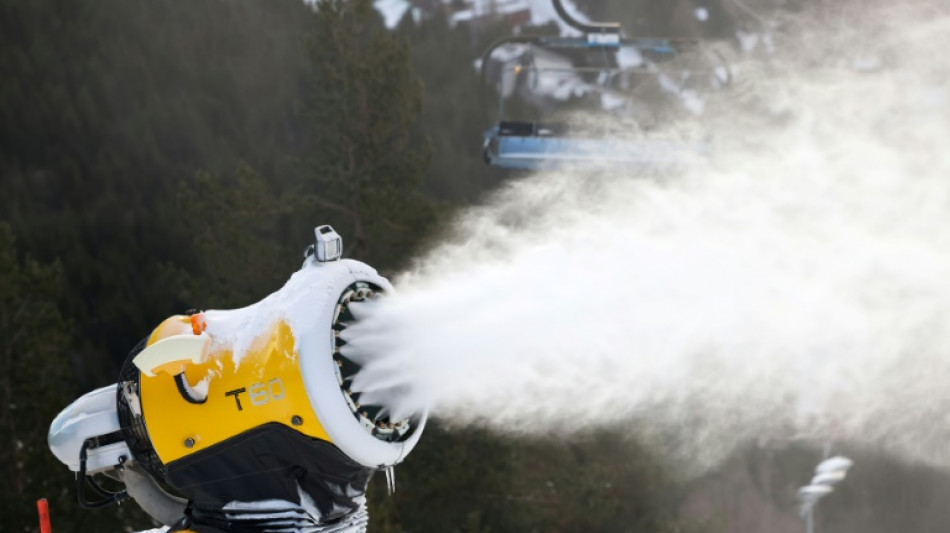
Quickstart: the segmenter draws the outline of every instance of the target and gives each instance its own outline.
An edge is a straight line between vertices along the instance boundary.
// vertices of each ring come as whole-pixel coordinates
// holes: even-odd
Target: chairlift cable
[[[735,5],[758,21],[762,25],[767,27],[769,25],[766,19],[740,0],[731,0]]]

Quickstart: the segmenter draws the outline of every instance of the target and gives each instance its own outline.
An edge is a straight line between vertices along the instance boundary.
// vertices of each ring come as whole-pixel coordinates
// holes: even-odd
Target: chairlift
[[[584,34],[576,37],[523,35],[504,38],[491,45],[482,55],[480,68],[483,85],[493,78],[499,94],[497,120],[483,135],[483,159],[489,164],[506,169],[531,169],[565,163],[589,164],[594,162],[631,164],[646,169],[671,168],[686,159],[705,154],[704,144],[674,140],[647,139],[642,134],[630,140],[631,129],[642,132],[651,126],[648,121],[635,117],[618,125],[616,108],[627,108],[633,92],[647,82],[663,91],[681,82],[660,67],[665,64],[674,63],[698,45],[697,41],[685,39],[629,38],[622,36],[619,23],[590,23],[578,21],[565,10],[560,0],[552,0],[556,12],[569,25]],[[611,114],[611,120],[598,121],[585,127],[552,117],[549,108],[560,106],[562,102],[582,102],[597,101],[600,112]],[[531,106],[531,100],[544,119],[513,118],[508,115],[525,115],[524,109],[510,109],[509,100],[515,100]],[[678,68],[673,76],[687,77],[697,69]],[[729,82],[726,70],[719,73],[723,85]],[[649,105],[642,101],[640,109],[647,109]],[[509,51],[507,58],[498,51]],[[576,59],[587,64],[577,66]]]

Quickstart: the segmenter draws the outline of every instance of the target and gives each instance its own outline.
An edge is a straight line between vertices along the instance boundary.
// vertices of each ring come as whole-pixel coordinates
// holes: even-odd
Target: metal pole
[[[814,505],[809,505],[806,516],[806,533],[814,533],[814,522],[813,517]]]

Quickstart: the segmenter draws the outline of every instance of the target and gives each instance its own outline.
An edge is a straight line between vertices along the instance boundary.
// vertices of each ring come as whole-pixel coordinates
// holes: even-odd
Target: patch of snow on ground
[[[537,25],[542,25],[553,21],[557,23],[561,31],[561,35],[568,36],[578,36],[583,34],[580,31],[567,25],[558,15],[553,6],[551,0],[529,0],[532,13],[532,24]],[[563,4],[567,12],[577,20],[583,22],[590,22],[590,20],[586,15],[579,11],[571,0],[564,0]]]
[[[374,4],[377,10],[383,16],[386,27],[390,29],[395,28],[405,15],[411,6],[408,0],[376,0]]]

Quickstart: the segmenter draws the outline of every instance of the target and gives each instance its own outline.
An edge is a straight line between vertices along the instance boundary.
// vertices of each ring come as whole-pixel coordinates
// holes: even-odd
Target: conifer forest
[[[49,499],[55,533],[130,532],[159,527],[132,502],[90,511],[77,506],[75,475],[55,459],[46,444],[50,421],[80,394],[114,382],[131,349],[166,317],[193,309],[229,309],[248,305],[279,289],[299,265],[315,226],[329,223],[343,236],[344,254],[374,266],[383,276],[396,276],[442,239],[462,213],[486,203],[525,174],[484,164],[482,133],[493,123],[497,94],[478,77],[477,62],[492,41],[526,29],[500,16],[475,25],[453,22],[439,11],[452,2],[412,1],[415,10],[391,28],[369,0],[0,0],[0,473],[0,532],[37,532],[36,499]],[[641,439],[636,427],[599,426],[572,432],[498,432],[491,426],[433,418],[412,455],[398,467],[397,492],[389,495],[383,476],[373,477],[368,490],[369,531],[376,533],[628,532],[649,533],[800,531],[795,493],[823,452],[816,443],[792,442],[777,448],[750,441],[710,469],[684,476],[650,440]],[[858,465],[821,511],[819,531],[945,531],[950,485],[946,472],[900,461],[871,447],[846,450]],[[680,19],[694,3],[662,0],[575,0],[576,8],[593,20],[617,20],[630,31],[646,36],[701,37]],[[705,36],[731,48],[743,11],[732,7]],[[794,15],[808,0],[797,2],[750,2]],[[715,14],[729,1],[702,2]],[[553,23],[530,31],[554,33]]]

